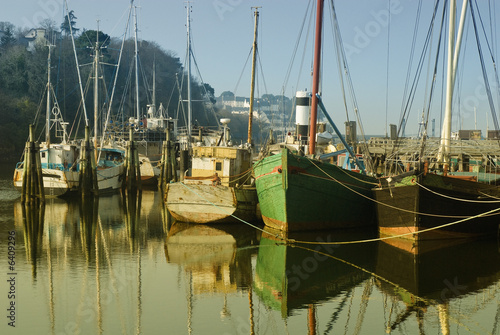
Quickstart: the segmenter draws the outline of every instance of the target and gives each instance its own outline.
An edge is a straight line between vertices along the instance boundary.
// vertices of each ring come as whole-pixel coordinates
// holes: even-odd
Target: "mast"
[[[94,148],[97,148],[98,128],[98,90],[99,68],[99,56],[100,58],[99,49],[99,20],[97,20],[96,42],[95,47],[95,58],[94,63],[95,61],[94,78]],[[94,152],[97,154],[97,151]]]
[[[252,63],[251,80],[250,103],[249,111],[248,132],[248,138],[247,143],[251,146],[252,138],[252,129],[253,113],[254,97],[255,75],[256,54],[257,52],[257,33],[258,19],[259,13],[257,9],[261,7],[251,7],[255,9],[254,15],[255,17],[254,31],[253,52]]]
[[[140,116],[139,97],[139,90],[138,69],[138,49],[137,30],[138,32],[137,23],[137,15],[136,11],[137,7],[135,5],[134,8],[134,21],[135,31],[134,35],[135,51],[134,55],[135,67],[135,84],[136,106],[136,111],[137,123],[139,124],[140,120]]]
[[[191,55],[192,53],[191,48],[190,25],[190,12],[191,8],[189,0],[186,7],[187,11],[187,51],[188,55],[187,62],[187,89],[188,119],[187,132],[188,140],[189,144],[191,140],[191,125],[192,121],[191,98]]]
[[[82,107],[83,109],[85,120],[85,125],[87,126],[89,125],[89,121],[87,113],[85,101],[85,97],[82,84],[80,71],[78,59],[77,55],[72,27],[67,1],[63,1],[65,2],[66,16],[68,20],[73,50],[73,54],[75,59],[76,69],[78,77],[80,93]]]
[[[51,147],[50,146],[50,122],[51,104],[50,100],[51,80],[51,47],[53,47],[53,45],[49,44],[48,46],[49,50],[48,52],[47,69],[48,67],[47,75],[48,79],[47,80],[47,94],[46,115],[46,138],[47,148]]]
[[[448,49],[447,64],[447,76],[446,99],[445,113],[443,123],[443,127],[441,137],[441,144],[438,155],[438,162],[442,162],[447,166],[449,163],[451,150],[450,146],[451,138],[452,105],[455,80],[459,54],[461,45],[468,1],[464,0],[463,3],[459,27],[456,42],[455,39],[456,13],[456,0],[450,0],[449,15]]]
[[[153,86],[152,99],[153,109],[154,115],[152,116],[156,117],[156,78],[156,73],[155,75],[156,69],[156,63],[155,58],[154,56],[153,65]]]
[[[309,154],[314,155],[315,151],[317,114],[317,110],[318,100],[316,95],[319,90],[319,83],[321,56],[322,28],[323,9],[324,0],[317,0],[316,26],[315,37],[314,66],[313,64],[313,85],[312,92],[311,109],[310,118],[309,141]]]

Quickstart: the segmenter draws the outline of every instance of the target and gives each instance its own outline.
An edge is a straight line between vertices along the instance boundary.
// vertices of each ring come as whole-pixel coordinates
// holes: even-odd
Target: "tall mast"
[[[49,44],[48,47],[49,48],[48,52],[47,69],[48,67],[47,76],[47,93],[46,114],[46,138],[47,148],[49,148],[50,144],[50,124],[51,104],[50,100],[51,82],[51,47],[53,47],[53,45]]]
[[[94,77],[94,148],[97,148],[98,128],[98,90],[99,68],[99,59],[100,55],[99,38],[99,20],[97,20],[96,42],[95,47],[95,57],[94,64],[95,62]],[[94,152],[97,154],[97,151]]]
[[[452,107],[453,99],[453,94],[457,67],[464,27],[466,10],[468,1],[464,0],[463,3],[459,27],[456,42],[455,39],[456,15],[456,0],[450,0],[449,15],[448,47],[447,66],[447,76],[446,99],[445,113],[443,123],[443,127],[441,137],[441,144],[438,155],[438,161],[447,164],[449,163],[451,148],[450,149],[451,135]]]
[[[156,73],[155,75],[156,69],[156,63],[155,58],[154,56],[153,67],[153,85],[152,100],[154,115],[156,118],[156,78]]]
[[[139,124],[140,120],[139,97],[139,90],[138,69],[138,47],[137,30],[138,32],[137,23],[137,15],[136,11],[137,7],[135,5],[134,7],[134,21],[135,31],[134,35],[135,47],[134,59],[135,63],[135,78],[136,108],[136,113],[137,121]]]
[[[191,98],[191,53],[192,55],[191,48],[190,25],[190,12],[191,8],[189,0],[186,7],[187,9],[187,51],[188,55],[187,62],[187,92],[188,114],[188,123],[187,128],[188,144],[191,140],[191,125],[192,121]]]
[[[309,154],[314,155],[315,153],[316,130],[317,116],[317,110],[318,100],[316,96],[319,90],[320,69],[321,57],[322,30],[322,26],[323,10],[324,0],[317,0],[316,26],[315,37],[314,66],[313,64],[313,81],[312,94],[311,107],[310,118],[309,141]]]
[[[251,7],[255,9],[254,15],[255,17],[254,31],[253,52],[252,63],[251,80],[250,103],[249,111],[248,130],[248,138],[247,143],[251,145],[252,139],[252,129],[253,113],[254,97],[255,75],[256,54],[257,52],[257,36],[258,28],[257,30],[259,13],[257,9],[261,7]]]

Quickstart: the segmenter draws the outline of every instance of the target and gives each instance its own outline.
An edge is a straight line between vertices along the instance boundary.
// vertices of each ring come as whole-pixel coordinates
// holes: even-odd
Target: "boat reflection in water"
[[[391,240],[335,246],[324,242],[369,240],[373,234],[366,234],[326,231],[291,234],[277,233],[267,229],[263,232],[242,224],[214,225],[206,226],[171,222],[163,204],[160,192],[143,191],[141,195],[101,197],[96,200],[70,201],[50,198],[43,207],[27,208],[13,199],[15,227],[0,225],[4,237],[15,228],[16,234],[17,305],[23,307],[16,329],[23,334],[70,334],[127,333],[157,334],[163,328],[174,334],[316,334],[443,333],[498,333],[500,288],[500,255],[497,240],[470,242],[455,240],[412,244],[407,240]],[[312,241],[318,244],[283,244],[283,238]],[[8,292],[4,284],[0,283],[0,290]],[[7,249],[0,243],[0,251]]]
[[[415,314],[420,333],[424,333],[428,326],[424,322],[438,315],[439,325],[442,334],[450,334],[450,321],[473,332],[486,333],[495,333],[497,319],[488,319],[480,326],[487,327],[480,330],[472,330],[465,326],[472,313],[476,312],[490,303],[496,303],[496,293],[500,276],[500,255],[498,241],[494,240],[481,240],[470,242],[464,240],[432,241],[420,241],[417,246],[407,239],[393,239],[379,243],[376,272],[379,277],[378,284],[381,291],[393,297],[393,302],[404,303],[403,310],[390,317],[387,324],[387,332],[396,329]],[[470,305],[465,299],[475,299]],[[492,329],[486,329],[491,323]],[[426,314],[432,315],[427,318]]]
[[[254,286],[256,293],[267,307],[281,312],[281,317],[285,319],[293,315],[294,311],[307,308],[309,315],[309,327],[315,328],[314,324],[315,306],[336,298],[341,295],[343,299],[348,299],[352,290],[364,282],[368,287],[372,285],[369,273],[374,269],[377,243],[372,243],[357,245],[330,245],[321,243],[362,239],[373,237],[368,234],[353,234],[352,232],[328,231],[311,232],[285,236],[289,239],[304,240],[318,243],[310,245],[301,243],[292,245],[283,243],[283,235],[266,227],[266,232],[262,233],[255,272]],[[368,288],[367,292],[372,290]]]
[[[161,201],[158,192],[143,191],[142,195],[134,195],[122,197],[118,194],[99,198],[87,198],[71,201],[57,198],[48,200],[39,208],[25,207],[20,201],[14,202],[14,220],[16,227],[16,244],[26,246],[26,264],[31,266],[32,285],[23,285],[23,281],[19,282],[19,288],[25,298],[19,297],[19,304],[25,306],[22,311],[34,319],[19,326],[23,333],[67,333],[68,329],[86,333],[130,333],[142,328],[142,300],[149,296],[142,288],[149,283],[149,278],[143,278],[143,258],[148,262],[152,256],[148,254],[144,257],[144,250],[162,250],[164,234]],[[18,254],[16,261],[19,278],[24,278],[23,255]]]
[[[199,224],[176,222],[170,228],[165,244],[165,253],[167,262],[181,265],[191,278],[194,294],[223,292],[225,293],[248,289],[252,282],[251,254],[256,252],[256,248],[250,248],[258,244],[258,235],[256,230],[246,225],[217,224],[208,226]]]
[[[236,292],[248,292],[249,314],[249,319],[253,321],[252,282],[252,256],[257,250],[259,232],[250,226],[239,224],[211,224],[210,226],[176,221],[171,225],[165,244],[165,255],[168,263],[177,264],[185,270],[188,290],[187,296],[188,312],[187,328],[190,333],[193,314],[193,301],[197,295],[207,297],[211,296],[224,295],[224,302],[219,313],[222,319],[232,316],[229,308],[227,299],[228,295],[234,296]],[[203,331],[209,333],[209,326],[204,325]],[[208,310],[200,310],[199,314],[207,314]]]

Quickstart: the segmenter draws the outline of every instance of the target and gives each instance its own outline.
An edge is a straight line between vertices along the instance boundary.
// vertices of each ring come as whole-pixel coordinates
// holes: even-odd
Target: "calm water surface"
[[[284,246],[276,235],[264,233],[241,224],[212,226],[199,226],[170,222],[159,192],[145,190],[139,199],[124,199],[119,195],[101,197],[97,203],[81,203],[77,201],[48,200],[44,209],[22,209],[18,192],[12,188],[13,163],[0,167],[0,278],[1,334],[339,334],[499,334],[500,303],[500,255],[497,240],[468,243],[457,242],[422,245],[418,254],[402,242],[364,244],[341,246],[314,244]],[[289,237],[317,242],[364,239],[371,236],[328,232],[319,232]],[[9,267],[9,235],[15,232],[15,263],[13,271]],[[9,326],[10,306],[14,306],[15,328]]]

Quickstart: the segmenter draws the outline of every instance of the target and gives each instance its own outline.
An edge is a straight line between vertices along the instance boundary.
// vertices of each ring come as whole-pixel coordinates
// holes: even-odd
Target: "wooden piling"
[[[187,150],[181,150],[180,153],[180,168],[179,166],[180,174],[180,181],[183,181],[185,172],[188,170],[189,166],[189,151]]]
[[[97,169],[94,151],[96,149],[91,146],[90,137],[90,129],[87,125],[85,128],[85,138],[81,146],[80,159],[79,182],[79,190],[82,197],[93,195],[98,195],[97,173]]]
[[[140,164],[138,150],[137,146],[133,138],[133,130],[134,129],[130,128],[129,133],[129,142],[127,148],[126,171],[126,175],[127,191],[130,192],[142,191],[142,187],[140,169]]]
[[[43,179],[40,156],[39,144],[34,141],[34,130],[33,125],[30,125],[29,130],[29,139],[26,143],[25,150],[23,168],[23,178],[21,200],[23,204],[27,203],[33,204],[39,201],[44,201],[45,193],[44,195]]]
[[[167,183],[169,183],[172,181],[176,182],[177,178],[176,169],[177,171],[176,162],[176,149],[172,142],[171,138],[170,123],[166,130],[166,141],[164,141],[162,151],[162,156],[161,173],[159,182],[159,186],[163,191],[165,188]]]

